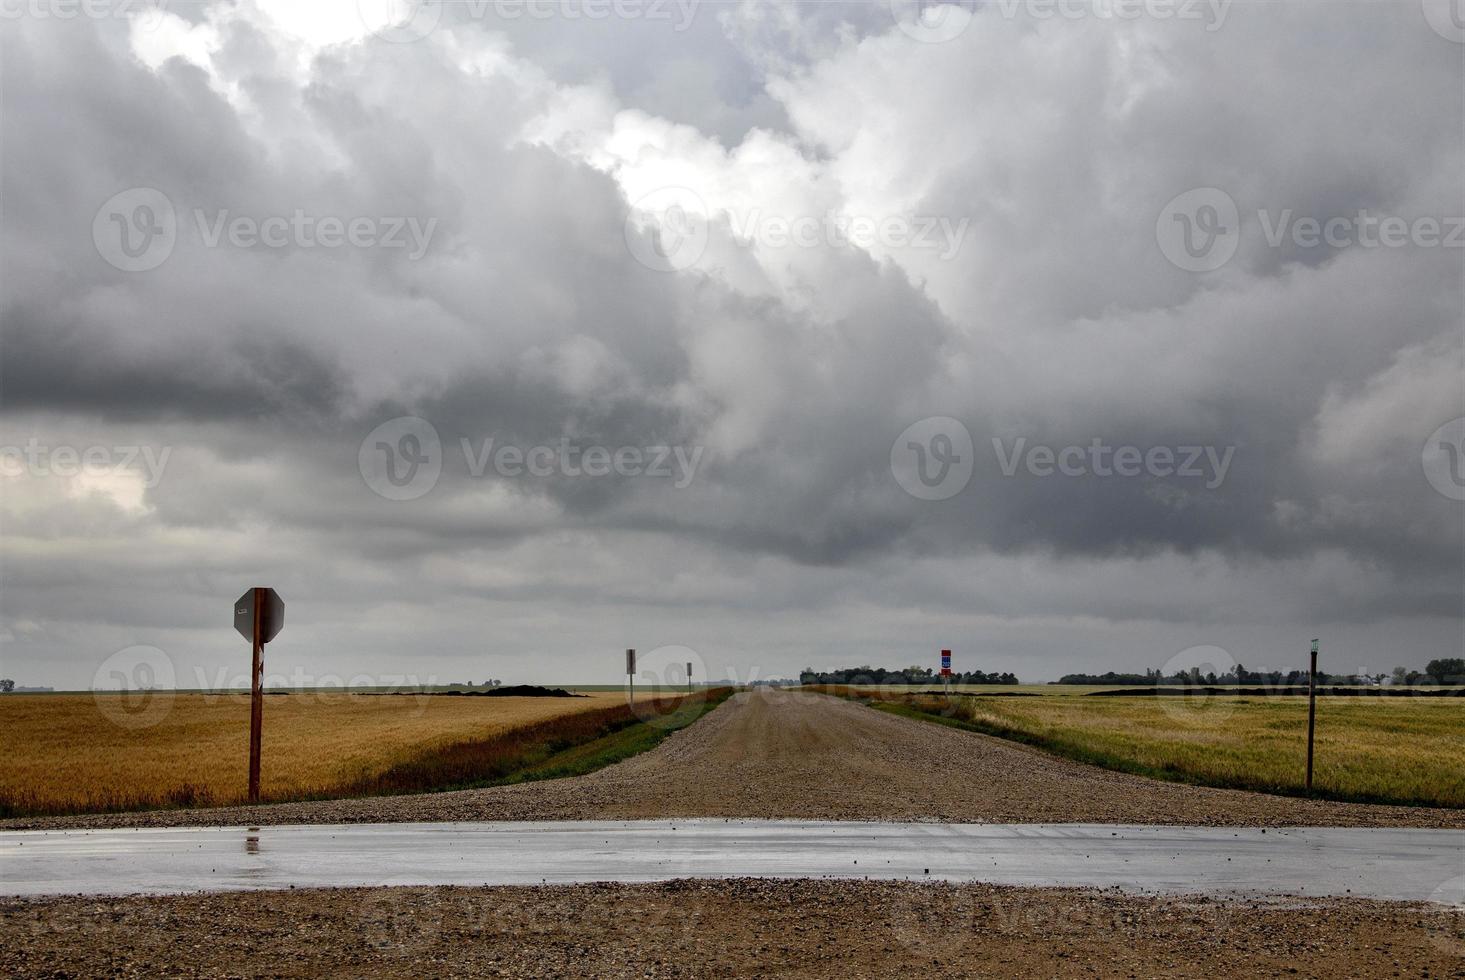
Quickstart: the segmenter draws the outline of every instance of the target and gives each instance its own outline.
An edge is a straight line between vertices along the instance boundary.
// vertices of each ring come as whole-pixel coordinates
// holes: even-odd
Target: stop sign
[[[245,639],[253,642],[254,612],[256,594],[261,598],[260,625],[260,643],[267,643],[276,637],[283,627],[284,613],[284,602],[272,588],[263,587],[248,589],[234,604],[234,627]]]

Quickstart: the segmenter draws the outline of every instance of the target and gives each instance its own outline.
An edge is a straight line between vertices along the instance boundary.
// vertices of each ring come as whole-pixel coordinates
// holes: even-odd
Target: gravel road
[[[403,976],[625,977],[752,976],[864,977],[1169,976],[1465,977],[1465,915],[1438,908],[1357,900],[1248,904],[1141,898],[1108,892],[880,882],[742,880],[504,888],[397,888],[260,892],[154,898],[0,901],[0,976]]]
[[[583,777],[450,793],[260,806],[58,818],[24,818],[0,822],[7,829],[34,828],[477,820],[618,819],[691,816],[855,820],[926,820],[972,822],[1061,822],[1251,826],[1465,827],[1465,811],[1321,802],[1162,782],[1082,765],[1007,741],[886,714],[855,703],[815,694],[761,690],[738,695],[691,727],[672,735],[655,750]]]

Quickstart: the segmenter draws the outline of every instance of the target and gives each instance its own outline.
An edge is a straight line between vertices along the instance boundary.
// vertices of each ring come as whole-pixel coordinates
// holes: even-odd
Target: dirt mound
[[[464,696],[537,697],[558,697],[562,698],[579,697],[585,697],[585,695],[574,694],[564,689],[552,689],[536,685],[511,685],[479,691],[451,691],[442,693],[450,695]]]

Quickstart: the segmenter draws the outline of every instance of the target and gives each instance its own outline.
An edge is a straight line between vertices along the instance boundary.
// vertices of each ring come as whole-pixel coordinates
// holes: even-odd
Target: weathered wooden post
[[[1305,788],[1310,791],[1313,784],[1315,717],[1317,665],[1319,640],[1314,638],[1311,645],[1309,679],[1309,701],[1306,769]]]
[[[253,587],[234,603],[234,628],[252,643],[250,740],[248,770],[248,802],[257,803],[259,799],[261,754],[263,653],[264,645],[277,636],[283,626],[283,602],[273,588]]]

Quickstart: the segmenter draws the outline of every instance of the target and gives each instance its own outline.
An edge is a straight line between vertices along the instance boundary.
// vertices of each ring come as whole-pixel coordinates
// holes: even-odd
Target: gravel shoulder
[[[473,820],[632,819],[658,817],[723,817],[974,822],[1058,822],[1249,826],[1329,826],[1465,828],[1465,810],[1365,805],[1307,800],[1163,782],[1088,766],[1003,740],[883,713],[854,703],[815,694],[760,690],[738,695],[689,728],[672,735],[652,751],[583,777],[446,793],[242,807],[0,821],[4,829],[151,826],[193,826]]]
[[[1247,904],[1138,897],[1109,892],[922,883],[742,879],[634,885],[596,885],[502,888],[398,888],[315,890],[107,899],[0,901],[0,976],[516,976],[668,977],[781,975],[846,978],[876,976],[996,977],[1027,976],[1465,976],[1465,915],[1440,908],[1353,900]]]

